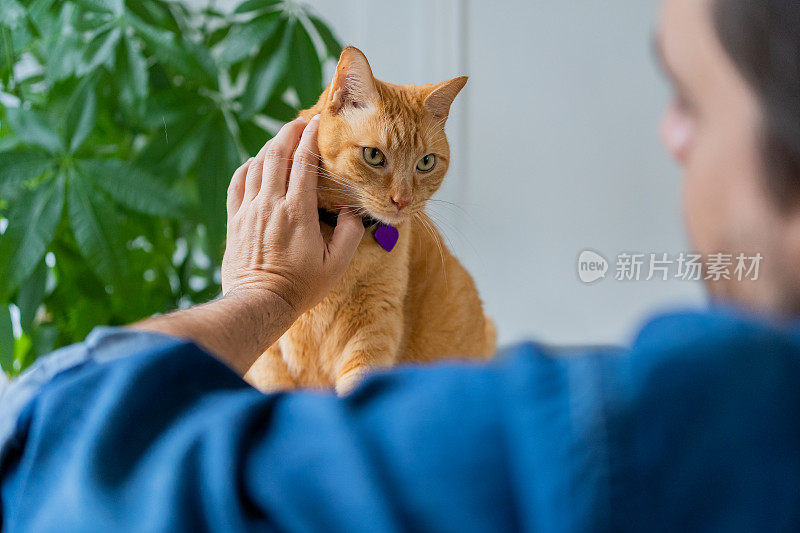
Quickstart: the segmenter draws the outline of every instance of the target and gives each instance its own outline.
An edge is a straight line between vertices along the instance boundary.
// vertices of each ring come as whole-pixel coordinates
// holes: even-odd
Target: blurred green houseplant
[[[160,0],[0,0],[0,327],[0,366],[10,374],[18,373],[38,355],[81,339],[97,324],[125,324],[151,314],[210,299],[219,292],[218,267],[224,242],[226,188],[233,170],[249,155],[255,154],[279,123],[293,119],[299,106],[311,106],[321,92],[323,63],[339,54],[340,46],[324,22],[293,1],[247,0],[228,13]]]

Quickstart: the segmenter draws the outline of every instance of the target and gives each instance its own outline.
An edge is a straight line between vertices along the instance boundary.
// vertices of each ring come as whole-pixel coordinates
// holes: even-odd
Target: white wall
[[[636,0],[494,0],[314,0],[309,3],[330,23],[343,42],[364,49],[378,78],[397,83],[430,83],[467,73],[471,80],[458,99],[447,128],[455,159],[440,198],[457,203],[464,211],[438,203],[432,208],[454,250],[475,277],[490,315],[497,320],[502,343],[530,337],[553,343],[617,343],[627,341],[643,319],[664,306],[703,301],[700,286],[685,281],[619,282],[609,279],[587,287],[576,276],[576,256],[585,248],[597,249],[612,261],[620,251],[676,253],[687,249],[680,214],[680,175],[659,147],[656,129],[667,90],[656,69],[650,51],[650,36],[657,14],[657,2]]]

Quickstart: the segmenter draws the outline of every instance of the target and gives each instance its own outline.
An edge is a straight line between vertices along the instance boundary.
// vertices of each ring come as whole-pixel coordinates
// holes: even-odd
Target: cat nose
[[[396,206],[398,211],[400,211],[411,203],[411,199],[410,196],[396,195],[391,197],[392,203]]]

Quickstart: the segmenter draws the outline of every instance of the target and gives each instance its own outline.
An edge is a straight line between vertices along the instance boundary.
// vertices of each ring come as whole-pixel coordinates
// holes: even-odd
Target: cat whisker
[[[435,229],[431,227],[428,221],[424,221],[421,216],[420,219],[423,223],[430,233],[436,244],[439,252],[442,266],[442,273],[444,277],[445,285],[445,290],[448,291],[448,285],[447,274],[445,266],[444,254],[442,248],[442,244],[438,235]]]
[[[433,202],[444,207],[452,210],[460,215],[464,215],[468,218],[471,223],[477,223],[475,217],[466,209],[460,205],[453,202],[448,201],[434,198],[430,198],[427,202]]]
[[[347,182],[342,178],[330,172],[323,168],[316,165],[310,164],[305,164],[306,166],[318,169],[323,177],[337,184],[354,191],[358,190],[355,186]],[[295,162],[295,164],[302,164],[304,163]]]
[[[423,213],[416,213],[414,216],[421,224],[428,231],[435,242],[439,251],[442,267],[442,273],[444,277],[445,283],[445,290],[448,291],[448,287],[447,274],[446,272],[444,255],[441,242],[439,237],[436,231],[429,224],[425,219]]]
[[[369,215],[369,213],[366,209],[362,208],[353,211],[352,214],[358,217],[362,217],[366,215]]]
[[[474,254],[479,260],[484,268],[486,267],[484,256],[479,251],[472,241],[464,232],[460,230],[458,226],[443,219],[437,219],[434,213],[429,212],[427,215],[439,225],[444,225],[457,233],[462,242],[466,243],[470,248]],[[450,248],[453,249],[452,240],[442,231],[443,236],[448,240]],[[474,218],[470,217],[474,221]]]
[[[321,155],[309,149],[307,152],[314,156],[321,161],[323,159]]]
[[[310,163],[297,161],[295,159],[288,157],[278,158],[280,160],[289,161],[295,164],[302,164],[307,167],[311,167],[316,168],[327,177],[334,178],[345,181],[342,185],[351,185],[348,183],[346,183],[346,178],[335,173],[317,164]]]
[[[319,190],[323,190],[341,192],[346,192],[344,193],[351,192],[347,189],[336,187],[332,187],[322,186],[318,185],[317,188]]]
[[[435,218],[432,213],[426,213],[432,222],[436,224],[440,234],[447,243],[448,247],[452,250],[454,248],[452,241],[445,231],[442,230],[441,226],[443,225],[452,230],[456,231],[463,239],[464,236],[454,225],[449,223],[445,220]]]

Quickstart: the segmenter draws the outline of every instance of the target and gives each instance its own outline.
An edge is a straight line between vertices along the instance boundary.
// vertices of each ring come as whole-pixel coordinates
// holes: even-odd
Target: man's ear
[[[433,116],[438,119],[447,118],[453,101],[467,82],[468,76],[461,76],[435,85],[424,101],[424,105]]]
[[[371,106],[379,98],[374,78],[368,61],[364,54],[357,48],[350,46],[342,51],[330,88],[330,95],[328,104],[332,113],[337,113],[347,107],[362,108]]]

